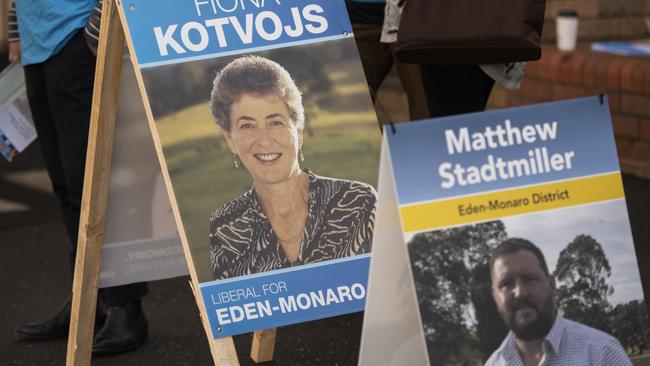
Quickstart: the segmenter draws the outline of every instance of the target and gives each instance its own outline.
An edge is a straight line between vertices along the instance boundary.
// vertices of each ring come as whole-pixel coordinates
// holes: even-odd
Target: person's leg
[[[429,111],[432,117],[438,117],[457,114],[481,111],[485,109],[494,81],[476,65],[454,65],[450,66],[432,65],[421,65],[422,80],[426,95]]]
[[[52,115],[51,104],[48,92],[48,82],[44,63],[24,66],[26,90],[32,116],[38,135],[38,139],[46,169],[50,178],[53,190],[59,205],[66,230],[70,239],[69,247],[70,269],[71,279],[74,266],[74,258],[76,250],[76,235],[78,228],[78,210],[74,209],[70,201],[69,192],[61,157],[61,145],[57,128]],[[62,338],[68,336],[68,331],[71,307],[69,299],[52,318],[43,322],[35,322],[24,324],[16,329],[16,334],[29,339],[45,339]],[[102,324],[106,316],[103,301],[99,302],[97,312],[97,321]]]
[[[51,116],[47,94],[46,80],[42,64],[26,65],[24,69],[26,90],[33,121],[38,135],[38,139],[46,169],[50,178],[54,194],[57,198],[63,218],[67,217],[68,195],[63,170],[60,159],[58,135]],[[68,333],[70,314],[70,302],[68,301],[58,310],[52,318],[43,322],[32,322],[21,325],[15,329],[16,334],[27,339],[52,339],[65,337]],[[64,218],[66,229],[69,233],[73,229]]]
[[[380,42],[381,32],[381,26],[377,24],[361,23],[352,23],[355,39],[366,78],[370,91],[373,102],[376,100],[378,90],[381,84],[393,65],[393,59],[388,45]]]
[[[47,94],[53,123],[57,132],[59,156],[67,189],[67,193],[64,219],[69,230],[70,241],[74,251],[71,256],[74,266],[74,258],[76,250],[86,157],[95,68],[95,58],[86,45],[82,35],[79,31],[59,53],[53,56],[44,63],[44,69],[47,80]]]
[[[46,62],[45,71],[47,78],[47,89],[52,117],[58,133],[60,154],[68,193],[69,213],[74,228],[70,236],[73,245],[76,249],[81,204],[92,100],[96,58],[88,48],[80,30],[59,53]],[[102,349],[107,353],[116,353],[137,348],[146,335],[146,320],[141,310],[140,299],[148,292],[145,282],[112,288],[106,288],[101,295],[109,306],[108,318],[95,339],[94,349],[98,342],[106,346]]]
[[[59,137],[52,115],[47,90],[47,84],[44,63],[24,66],[26,89],[33,121],[38,135],[38,139],[46,169],[50,178],[53,190],[58,202],[66,230],[70,238],[76,235],[79,220],[74,218],[79,216],[71,208],[67,184],[65,178],[64,169],[61,162],[61,157]],[[70,249],[71,269],[74,265],[74,255],[76,244],[71,242],[72,247]]]
[[[421,74],[419,65],[415,64],[404,64],[397,62],[395,62],[402,86],[407,96],[409,110],[410,120],[417,120],[429,118],[429,112]]]

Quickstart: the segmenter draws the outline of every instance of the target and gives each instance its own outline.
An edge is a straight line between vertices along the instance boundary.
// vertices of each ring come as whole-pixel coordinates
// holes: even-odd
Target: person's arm
[[[84,29],[84,34],[87,43],[92,52],[96,55],[99,38],[99,33],[101,20],[102,8],[102,0],[99,0],[95,6]]]
[[[21,56],[20,42],[18,28],[16,12],[15,3],[16,2],[12,1],[8,14],[8,30],[9,52],[9,61],[14,62],[19,60]]]

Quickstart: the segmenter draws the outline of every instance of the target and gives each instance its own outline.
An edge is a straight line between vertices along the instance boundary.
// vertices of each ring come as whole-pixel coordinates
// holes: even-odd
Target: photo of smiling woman
[[[259,56],[245,56],[234,60],[221,69],[214,80],[210,108],[215,121],[221,129],[233,156],[235,169],[246,169],[252,179],[252,188],[238,197],[216,208],[210,216],[210,255],[212,271],[215,279],[224,279],[366,253],[370,251],[375,215],[376,192],[372,186],[361,182],[324,177],[300,166],[304,160],[302,152],[305,115],[301,93],[288,72],[278,63]]]

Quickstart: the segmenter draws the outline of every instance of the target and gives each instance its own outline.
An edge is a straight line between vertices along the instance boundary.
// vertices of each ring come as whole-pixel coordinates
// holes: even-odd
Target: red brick
[[[643,118],[639,120],[639,137],[641,140],[650,141],[650,118]]]
[[[518,93],[522,96],[534,99],[541,101],[549,101],[553,99],[552,84],[548,82],[542,80],[532,79],[523,79]]]
[[[627,158],[631,157],[632,153],[631,151],[632,149],[632,142],[630,139],[619,137],[617,137],[616,140],[617,152],[619,157],[623,158]]]
[[[618,115],[613,115],[612,118],[614,130],[616,136],[635,138],[639,137],[639,122],[637,118],[633,117]]]
[[[636,14],[643,13],[645,5],[643,0],[606,0],[598,2],[599,14],[600,16],[607,15],[616,15],[620,16],[623,15]]]
[[[530,62],[526,63],[525,72],[526,76],[533,77],[541,76],[540,75],[540,67],[541,61],[533,61],[535,62]]]
[[[508,107],[521,106],[523,106],[538,103],[538,101],[528,98],[520,94],[516,95],[513,95],[509,98],[508,99],[507,103]]]
[[[636,92],[643,93],[645,92],[645,78],[650,72],[650,62],[638,60],[632,76],[631,86],[631,90]]]
[[[650,162],[645,162],[632,159],[620,159],[621,169],[624,173],[629,174],[645,179],[650,179]]]
[[[610,111],[614,113],[620,111],[621,109],[621,101],[620,94],[616,93],[608,93],[607,97],[608,96]]]
[[[639,166],[638,162],[632,159],[624,158],[619,158],[619,162],[621,171],[626,174],[636,175],[637,171],[639,170]]]
[[[574,55],[570,61],[569,74],[566,80],[573,83],[578,84],[582,83],[583,79],[582,69],[583,69],[585,62],[587,58],[587,53],[582,52],[574,54]]]
[[[562,57],[557,65],[557,70],[555,74],[555,80],[565,83],[573,83],[571,80],[571,66],[572,60],[574,56],[571,54],[567,54]]]
[[[599,58],[594,71],[594,85],[598,87],[606,87],[608,83],[608,76],[609,66],[612,60],[608,58]]]
[[[610,112],[613,114],[615,113],[619,113],[621,109],[620,106],[620,98],[619,93],[611,90],[595,89],[586,89],[586,95],[589,96],[600,95],[598,94],[605,93],[608,99]]]
[[[543,72],[542,76],[550,80],[557,81],[559,78],[560,65],[564,56],[563,54],[558,51],[552,53],[545,63],[544,67],[542,71]]]
[[[650,95],[650,69],[646,69],[646,72],[644,78],[644,93]],[[650,0],[649,1],[650,3]]]
[[[586,96],[585,90],[583,87],[563,84],[556,83],[552,85],[553,95],[553,100],[559,100],[576,98]]]
[[[646,162],[630,159],[623,158],[619,160],[621,167],[621,171],[627,174],[633,175],[645,179],[650,179],[650,162]]]
[[[646,162],[650,162],[650,143],[643,141],[635,141],[632,145],[632,158],[641,161]]]
[[[629,59],[621,62],[620,81],[620,86],[621,90],[625,90],[627,91],[631,90],[632,78],[635,66],[635,60]]]
[[[583,75],[584,85],[588,87],[593,87],[596,85],[595,78],[595,72],[596,66],[599,62],[599,58],[595,57],[590,57],[592,58],[588,58],[583,67]]]
[[[608,69],[608,76],[607,85],[608,89],[619,90],[620,86],[620,71],[622,66],[620,62],[610,62]]]
[[[640,178],[646,179],[650,180],[650,163],[648,164],[644,164],[641,168],[637,173],[636,176],[638,176]]]
[[[505,107],[510,107],[517,106],[521,105],[521,101],[520,103],[521,97],[518,96],[520,95],[514,94],[512,94],[507,98]]]
[[[621,109],[624,114],[628,114],[642,116],[650,116],[650,96],[646,95],[625,94],[621,94]]]

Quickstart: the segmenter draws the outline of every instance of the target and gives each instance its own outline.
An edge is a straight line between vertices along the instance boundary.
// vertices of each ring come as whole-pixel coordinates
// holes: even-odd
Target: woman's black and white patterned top
[[[223,205],[212,213],[210,220],[210,246],[212,271],[216,280],[246,275],[310,263],[325,261],[369,252],[371,246],[375,215],[376,192],[372,186],[364,183],[317,176],[306,170],[309,179],[308,214],[305,223],[300,252],[295,262],[290,262],[283,251],[267,216],[263,211],[253,188],[237,198]]]

